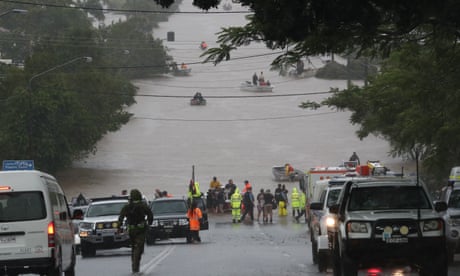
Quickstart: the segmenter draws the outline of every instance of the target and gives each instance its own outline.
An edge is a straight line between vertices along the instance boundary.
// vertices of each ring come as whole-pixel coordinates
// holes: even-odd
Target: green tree
[[[416,150],[420,151],[425,166],[434,178],[441,179],[446,178],[451,166],[458,164],[460,157],[460,123],[458,119],[460,115],[460,82],[458,78],[460,59],[460,49],[449,44],[441,43],[434,45],[423,45],[416,43],[410,43],[404,45],[400,51],[394,51],[384,63],[381,70],[381,74],[370,80],[368,87],[353,87],[344,91],[337,91],[335,95],[325,100],[322,104],[342,110],[347,109],[352,111],[351,122],[360,126],[357,132],[358,137],[362,139],[371,134],[381,136],[390,142],[393,156],[405,156],[413,159]],[[309,107],[307,103],[304,107]]]
[[[26,57],[24,70],[13,67],[0,66],[0,71],[5,77],[0,80],[0,108],[5,111],[0,115],[0,159],[33,159],[38,169],[51,172],[67,167],[73,162],[95,152],[97,142],[108,132],[116,131],[132,117],[124,108],[133,104],[136,88],[130,83],[129,78],[142,77],[165,72],[169,58],[160,40],[152,37],[151,30],[164,16],[156,19],[152,16],[137,17],[129,15],[129,20],[101,29],[93,28],[85,10],[57,8],[53,6],[41,6],[27,5],[28,15],[16,20],[14,24],[9,24],[12,41],[22,42],[24,46],[18,56]],[[100,7],[99,2],[85,1],[85,7]],[[95,9],[92,14],[98,18],[103,18]],[[0,8],[11,8],[8,4],[0,3]],[[85,63],[85,57],[91,57],[93,63]],[[59,1],[60,5],[73,3],[70,1]]]

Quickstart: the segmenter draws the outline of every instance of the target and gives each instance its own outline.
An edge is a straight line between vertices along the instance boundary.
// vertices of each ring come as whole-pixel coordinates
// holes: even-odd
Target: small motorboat
[[[190,104],[193,105],[206,105],[206,99],[203,98],[201,99],[192,98],[190,101]]]
[[[249,81],[248,81],[241,83],[240,88],[240,89],[244,91],[255,92],[272,92],[274,87],[270,84],[262,85],[255,85]]]
[[[190,100],[190,104],[193,105],[206,105],[206,99],[202,96],[201,92],[196,92],[192,99]]]
[[[177,68],[172,71],[173,75],[178,76],[189,76],[191,72],[191,68]]]
[[[298,181],[304,174],[301,170],[295,169],[288,175],[286,175],[286,171],[285,166],[273,166],[272,169],[272,173],[274,177],[275,181]]]

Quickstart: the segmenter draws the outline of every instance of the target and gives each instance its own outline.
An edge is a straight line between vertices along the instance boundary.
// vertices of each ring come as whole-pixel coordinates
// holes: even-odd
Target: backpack
[[[128,206],[128,208],[127,221],[129,225],[137,225],[142,223],[145,222],[145,213],[142,207],[142,203],[136,203],[134,204],[129,204],[132,206]]]

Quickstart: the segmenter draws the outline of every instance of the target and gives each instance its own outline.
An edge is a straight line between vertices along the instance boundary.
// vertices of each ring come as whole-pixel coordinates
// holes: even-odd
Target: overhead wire
[[[0,0],[0,2],[4,2],[16,4],[25,5],[45,7],[60,8],[73,9],[90,10],[108,12],[136,13],[140,13],[165,14],[204,14],[202,15],[210,14],[214,15],[215,14],[249,14],[254,12],[248,10],[238,11],[178,11],[156,10],[127,9],[102,8],[93,7],[89,7],[78,5],[73,4],[72,6],[55,4],[43,3],[39,3],[23,1],[9,0]]]

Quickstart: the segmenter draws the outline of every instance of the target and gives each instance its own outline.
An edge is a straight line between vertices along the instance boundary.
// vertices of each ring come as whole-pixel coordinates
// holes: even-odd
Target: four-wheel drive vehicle
[[[445,223],[440,212],[446,211],[447,207],[446,202],[437,202],[433,204],[424,186],[419,182],[398,178],[393,178],[384,180],[371,180],[367,182],[355,183],[351,180],[345,184],[342,190],[337,204],[330,207],[330,212],[336,214],[337,226],[329,229],[332,249],[334,275],[357,275],[357,270],[373,267],[383,267],[405,265],[418,270],[421,275],[433,275],[446,276],[448,269],[445,228]]]
[[[150,204],[154,217],[153,223],[149,227],[146,237],[146,241],[147,245],[153,245],[158,240],[173,238],[186,238],[186,242],[190,242],[190,230],[189,221],[187,217],[187,212],[189,207],[187,199],[178,197],[173,197],[171,198],[160,198],[153,200]],[[201,224],[200,230],[207,230],[209,226],[206,206],[203,198],[197,198],[198,208],[202,210],[203,217]]]
[[[27,274],[31,273],[45,275],[62,275],[62,271],[67,275],[71,276],[75,274],[75,264],[76,260],[74,244],[73,226],[66,198],[63,191],[54,177],[48,174],[34,170],[25,171],[0,171],[0,260],[1,274],[10,275]]]
[[[92,200],[87,209],[83,219],[79,225],[79,230],[81,253],[82,257],[88,257],[96,255],[96,249],[115,249],[123,247],[128,247],[131,245],[127,231],[118,232],[119,227],[118,218],[122,208],[128,203],[128,197],[108,197],[106,198],[102,198],[92,199]]]
[[[460,252],[460,182],[457,182],[451,186],[453,187],[446,187],[444,188],[440,197],[440,200],[447,203],[448,209],[444,216],[446,223],[446,231],[448,246],[448,259],[451,264],[454,260],[455,254]]]
[[[329,213],[329,207],[337,203],[341,191],[344,184],[348,181],[352,180],[356,182],[369,180],[369,177],[335,177],[330,179],[317,181],[313,187],[313,195],[309,210],[310,224],[309,224],[311,243],[312,241],[312,259],[314,264],[318,264],[318,268],[320,272],[325,272],[330,262],[330,257],[331,253],[327,229],[328,225],[333,224],[335,221],[334,216]]]
[[[335,219],[329,215],[329,207],[336,203],[343,185],[331,185],[323,191],[320,201],[311,203],[310,206],[311,215],[310,228],[310,233],[312,245],[312,255],[313,263],[318,265],[319,272],[325,272],[328,266],[330,257],[330,252],[329,241],[327,231],[327,224]]]

